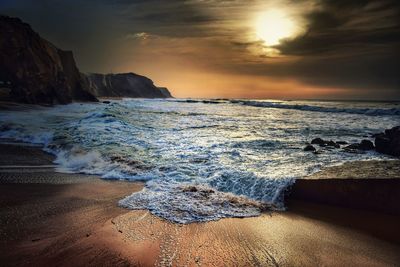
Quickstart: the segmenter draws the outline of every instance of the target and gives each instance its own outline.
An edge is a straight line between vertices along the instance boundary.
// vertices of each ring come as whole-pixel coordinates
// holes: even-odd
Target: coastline
[[[130,265],[152,266],[157,265],[219,266],[225,264],[276,266],[281,265],[396,265],[400,260],[400,235],[397,230],[400,220],[400,216],[369,210],[360,210],[293,198],[288,201],[288,211],[266,213],[254,218],[231,218],[205,223],[194,223],[186,225],[175,224],[159,218],[146,211],[131,211],[116,206],[119,199],[143,188],[143,183],[103,180],[96,176],[57,173],[49,165],[52,156],[35,147],[8,145],[0,145],[3,152],[0,161],[0,202],[1,208],[0,237],[0,262],[7,262],[7,266],[48,265],[68,266],[99,265],[125,266]],[[11,161],[16,166],[9,166]]]

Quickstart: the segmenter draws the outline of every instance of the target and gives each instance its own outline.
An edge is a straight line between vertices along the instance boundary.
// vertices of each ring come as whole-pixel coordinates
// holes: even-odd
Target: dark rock
[[[212,194],[216,192],[212,189],[201,189],[201,191],[200,192],[204,194]]]
[[[102,103],[106,104],[110,104],[112,102],[108,101],[102,101]]]
[[[372,142],[368,140],[362,140],[361,143],[354,143],[347,146],[342,149],[344,149],[348,152],[356,152],[350,150],[373,150],[374,148],[374,146]]]
[[[98,101],[87,89],[86,84],[77,67],[71,51],[64,51],[59,49],[49,42],[38,35],[28,24],[24,23],[19,19],[0,15],[0,80],[4,86],[11,90],[7,100],[32,104],[65,104],[74,101]]]
[[[344,141],[337,141],[336,144],[343,145],[345,145],[349,143],[345,141]]]
[[[307,145],[306,148],[305,146],[303,150],[306,151],[316,151],[315,147],[311,145]]]
[[[375,138],[375,143],[376,151],[386,154],[394,156],[400,156],[400,126],[385,130],[385,134],[379,135]]]
[[[326,145],[331,147],[340,148],[340,145],[331,140],[327,142]]]
[[[327,142],[320,138],[316,138],[312,140],[311,143],[312,144],[325,145],[326,143]]]
[[[190,192],[197,192],[198,191],[196,187],[192,186],[188,188],[187,191]]]
[[[398,137],[400,133],[400,126],[395,126],[397,127],[394,127],[390,129],[385,130],[385,135],[389,137],[391,139]]]
[[[221,104],[222,102],[210,100],[204,100],[200,102],[203,102],[201,103],[210,104]]]
[[[383,136],[379,136],[375,138],[375,146],[377,151],[381,153],[388,154],[390,153],[391,147],[390,149],[391,139],[384,135]]]
[[[364,150],[372,150],[374,149],[374,145],[371,141],[367,140],[362,140],[360,144],[359,145],[359,149]]]
[[[100,74],[92,73],[85,76],[90,92],[95,95],[99,97],[112,97],[153,98],[167,98],[172,97],[170,93],[167,88],[163,87],[156,87],[153,82],[153,81],[146,77],[133,73],[107,74]]]

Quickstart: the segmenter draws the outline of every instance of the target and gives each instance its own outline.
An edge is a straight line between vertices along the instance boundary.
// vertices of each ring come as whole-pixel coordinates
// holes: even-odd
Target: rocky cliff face
[[[153,81],[146,77],[132,73],[110,74],[98,74],[92,73],[86,75],[88,86],[91,93],[99,97],[130,97],[135,98],[139,97],[148,98],[167,98],[172,97],[170,93],[167,88],[160,87],[156,87],[153,82]]]
[[[29,25],[16,18],[12,18],[5,16],[0,16],[0,89],[9,89],[9,100],[34,104],[65,104],[74,101],[98,101],[89,91],[84,79],[81,75],[75,63],[72,52],[60,50],[49,42],[40,37]]]

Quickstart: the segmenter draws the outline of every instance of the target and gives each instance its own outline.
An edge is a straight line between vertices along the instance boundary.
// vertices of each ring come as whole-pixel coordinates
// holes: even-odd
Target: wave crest
[[[396,115],[400,115],[400,108],[378,109],[380,108],[345,108],[327,107],[307,105],[295,104],[287,104],[279,102],[250,101],[238,100],[231,100],[230,102],[234,104],[240,104],[248,106],[261,107],[266,108],[270,108],[289,109],[307,111],[320,112],[341,113],[358,114],[362,115],[375,116]]]
[[[119,205],[126,208],[138,210],[141,209],[148,209],[153,214],[171,221],[182,224],[196,222],[203,222],[215,220],[228,217],[251,217],[258,216],[262,211],[266,210],[273,209],[273,205],[256,201],[230,193],[220,192],[208,186],[191,184],[182,184],[153,180],[146,183],[146,187],[141,191],[133,194],[119,201]]]

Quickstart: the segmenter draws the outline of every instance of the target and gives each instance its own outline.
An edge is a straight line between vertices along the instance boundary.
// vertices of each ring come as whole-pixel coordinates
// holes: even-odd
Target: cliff
[[[17,18],[12,18],[5,16],[0,16],[0,90],[4,96],[4,91],[8,91],[8,100],[33,104],[65,104],[74,101],[97,101],[97,99],[89,92],[85,81],[77,68],[71,51],[64,51],[59,49],[33,31],[31,27]]]
[[[126,97],[139,98],[137,97],[146,98],[167,98],[172,97],[170,93],[167,88],[161,87],[156,87],[153,82],[153,81],[146,77],[132,73],[110,74],[100,74],[92,73],[86,75],[87,82],[90,92],[95,95],[99,97]]]

